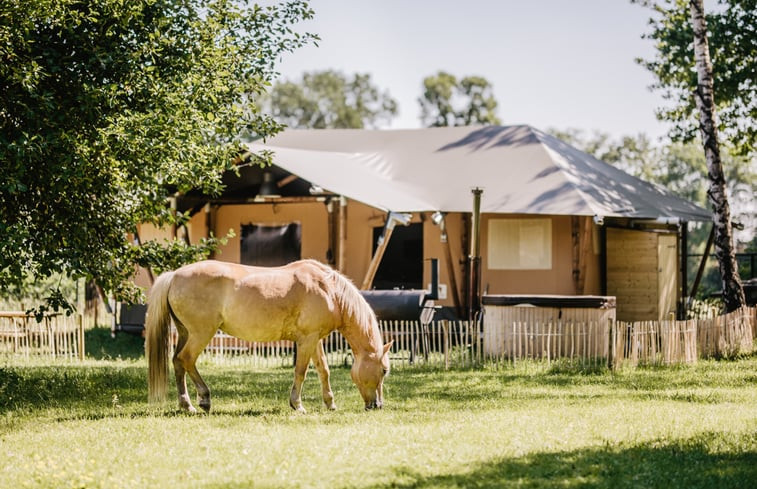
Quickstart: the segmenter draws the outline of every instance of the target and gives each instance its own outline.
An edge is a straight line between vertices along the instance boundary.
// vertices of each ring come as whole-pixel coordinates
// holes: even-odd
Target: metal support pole
[[[337,258],[336,262],[337,268],[340,272],[344,273],[346,268],[346,251],[347,229],[347,200],[344,196],[340,196],[339,199],[338,236],[337,253]]]
[[[680,263],[681,271],[680,275],[681,279],[681,283],[679,301],[679,307],[677,320],[683,320],[686,318],[688,306],[688,269],[688,223],[682,220],[680,228],[680,234],[681,244],[680,255],[681,259]]]
[[[474,321],[477,317],[480,311],[480,290],[481,278],[480,274],[481,268],[480,245],[480,209],[481,195],[484,191],[479,188],[472,189],[473,199],[473,204],[471,242],[471,246],[469,258],[469,268],[470,272],[469,281],[469,320]]]

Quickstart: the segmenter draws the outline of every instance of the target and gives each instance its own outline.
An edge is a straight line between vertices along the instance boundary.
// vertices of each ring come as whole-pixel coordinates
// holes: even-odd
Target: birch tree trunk
[[[713,208],[714,243],[715,255],[718,261],[722,281],[723,299],[727,313],[745,305],[745,296],[738,272],[738,267],[735,255],[729,203],[727,196],[725,179],[720,156],[720,151],[717,136],[716,113],[714,98],[712,64],[710,58],[707,34],[707,26],[704,11],[703,0],[690,0],[690,12],[694,35],[694,48],[698,82],[694,93],[696,105],[699,112],[699,122],[710,182],[708,196]]]

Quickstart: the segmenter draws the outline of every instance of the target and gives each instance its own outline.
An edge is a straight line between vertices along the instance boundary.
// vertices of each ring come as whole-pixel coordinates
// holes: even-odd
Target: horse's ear
[[[394,340],[390,340],[387,344],[384,345],[383,350],[383,355],[386,355],[387,353],[390,349],[393,344]]]

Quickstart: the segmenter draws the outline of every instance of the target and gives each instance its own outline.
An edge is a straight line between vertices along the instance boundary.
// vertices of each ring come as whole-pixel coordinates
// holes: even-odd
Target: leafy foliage
[[[293,128],[374,128],[389,120],[397,114],[397,102],[386,92],[382,92],[372,82],[369,74],[355,74],[351,77],[333,70],[303,73],[301,80],[277,82],[270,91],[270,96],[264,99],[264,106],[276,121]]]
[[[428,127],[455,126],[464,126],[476,124],[497,124],[501,122],[496,115],[497,102],[492,93],[492,86],[485,78],[478,76],[467,76],[458,81],[456,77],[448,73],[441,71],[435,75],[427,77],[423,80],[423,95],[418,100],[421,107],[421,119],[423,124]]]
[[[719,120],[718,130],[731,142],[731,148],[743,155],[753,153],[757,146],[757,49],[757,0],[719,0],[721,7],[706,15],[710,50],[713,64],[715,98]],[[643,3],[651,4],[657,14],[650,20],[651,30],[645,37],[654,41],[656,49],[656,57],[650,60],[637,61],[653,73],[658,80],[652,87],[661,92],[671,105],[658,111],[658,118],[675,123],[671,133],[677,139],[690,140],[695,137],[698,129],[695,103],[691,88],[697,86],[693,44],[694,36],[690,21],[689,2],[682,0]]]
[[[314,36],[295,33],[293,24],[313,14],[305,2],[296,0],[265,8],[226,0],[102,0],[94,3],[75,0],[10,0],[0,12],[0,208],[0,288],[21,284],[28,277],[39,278],[58,273],[94,279],[123,298],[135,298],[136,291],[128,280],[136,265],[163,267],[205,254],[217,243],[213,238],[190,250],[177,241],[164,249],[139,247],[126,238],[140,222],[168,225],[180,219],[166,205],[167,196],[198,187],[208,194],[220,192],[222,175],[239,149],[239,134],[243,131],[263,136],[276,132],[280,126],[259,112],[255,102],[274,74],[274,61],[282,54],[312,40]]]

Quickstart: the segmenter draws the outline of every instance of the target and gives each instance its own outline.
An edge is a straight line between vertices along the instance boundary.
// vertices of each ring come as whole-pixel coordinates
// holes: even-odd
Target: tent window
[[[546,218],[536,219],[490,219],[488,226],[488,269],[514,270],[547,270],[552,268],[552,226],[551,219]]]
[[[282,225],[254,224],[241,225],[240,252],[240,262],[245,265],[268,266],[279,266],[301,259],[301,225],[298,221]]]
[[[376,273],[373,283],[374,289],[423,289],[423,223],[415,223],[408,226],[395,226],[386,249]],[[376,249],[378,241],[382,231],[383,227],[375,227],[373,234],[373,253]]]

